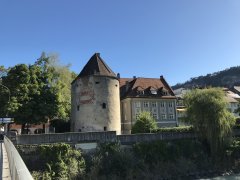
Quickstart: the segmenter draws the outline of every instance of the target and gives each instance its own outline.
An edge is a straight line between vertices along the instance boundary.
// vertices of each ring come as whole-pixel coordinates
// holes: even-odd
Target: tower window
[[[81,106],[77,105],[77,111],[79,111],[80,107]]]
[[[96,83],[95,81],[95,84],[99,84],[98,80]]]
[[[104,131],[107,131],[107,127],[105,125],[104,127]]]
[[[106,103],[102,103],[102,108],[105,109],[106,109]]]

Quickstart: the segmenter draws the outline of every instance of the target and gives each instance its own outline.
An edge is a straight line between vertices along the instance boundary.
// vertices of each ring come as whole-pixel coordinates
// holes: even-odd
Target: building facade
[[[178,122],[176,110],[176,98],[171,88],[162,76],[159,78],[135,78],[137,77],[129,78],[119,78],[120,84],[121,109],[121,129],[123,134],[130,134],[132,127],[136,121],[137,117],[142,111],[146,111],[150,112],[156,121],[159,127],[173,127],[178,125]]]
[[[74,81],[72,82],[71,87],[71,131],[77,132],[100,131],[116,131],[118,135],[121,133],[120,110],[119,83],[118,79],[114,72],[110,69],[100,56],[100,53],[95,53],[90,59],[83,69]]]

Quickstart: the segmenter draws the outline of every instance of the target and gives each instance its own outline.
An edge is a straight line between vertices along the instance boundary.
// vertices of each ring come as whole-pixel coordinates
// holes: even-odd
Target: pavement
[[[5,180],[11,180],[9,165],[8,160],[7,154],[4,143],[1,140],[0,145],[0,163],[1,161],[0,166],[0,179]]]

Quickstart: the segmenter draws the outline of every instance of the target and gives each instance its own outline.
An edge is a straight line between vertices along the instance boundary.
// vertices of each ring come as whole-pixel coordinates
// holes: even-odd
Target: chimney
[[[162,76],[161,74],[160,79],[163,79],[163,75]]]
[[[133,76],[133,79],[136,79],[136,76]]]
[[[117,78],[120,79],[120,73],[117,73]]]

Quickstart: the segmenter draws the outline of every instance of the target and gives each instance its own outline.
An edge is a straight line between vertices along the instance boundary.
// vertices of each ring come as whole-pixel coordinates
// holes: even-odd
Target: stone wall
[[[24,135],[17,135],[15,139],[16,139],[15,144],[43,144],[56,143],[63,142],[71,144],[76,144],[90,142],[112,142],[119,141],[122,145],[129,144],[133,144],[137,142],[148,142],[158,140],[172,140],[177,139],[192,138],[196,138],[197,136],[196,134],[188,132],[173,132],[151,133],[143,134],[121,135],[116,135],[116,131],[109,131],[105,132],[88,132],[82,133],[84,132],[78,133],[79,132],[61,133],[48,134]],[[240,137],[240,130],[238,129],[234,129],[233,132],[234,136]]]
[[[88,142],[112,142],[116,140],[116,132],[114,131],[110,131],[106,132],[93,132],[79,133],[75,132],[67,133],[58,133],[50,134],[22,135],[17,135],[16,138],[16,144],[42,144],[57,143],[62,142],[69,143]]]
[[[146,142],[158,140],[168,140],[175,139],[188,138],[192,138],[197,137],[192,133],[178,133],[174,132],[168,133],[170,132],[158,133],[141,134],[125,135],[116,135],[116,131],[110,131],[106,132],[96,132],[76,133],[78,132],[70,133],[60,133],[50,134],[28,135],[18,135],[16,138],[16,144],[45,144],[62,142],[74,144],[80,143],[91,142],[113,142],[118,141],[122,144],[133,144],[137,142]]]

